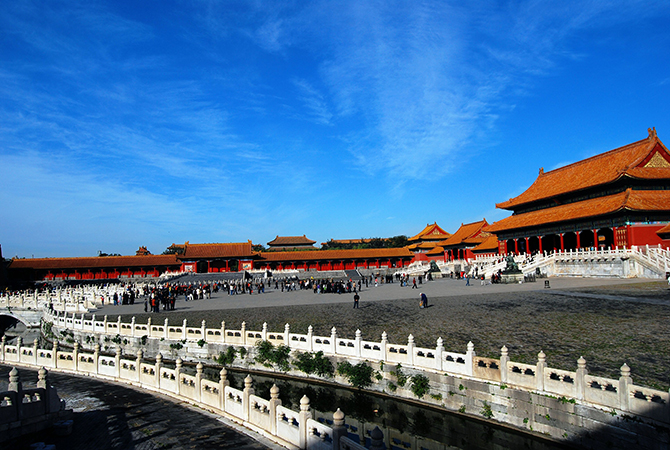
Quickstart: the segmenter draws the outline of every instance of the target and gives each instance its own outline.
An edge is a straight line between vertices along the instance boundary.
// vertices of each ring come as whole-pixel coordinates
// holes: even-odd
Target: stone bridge
[[[9,307],[0,308],[0,317],[4,316],[12,318],[24,324],[28,328],[39,328],[42,316],[43,315],[42,310],[28,309]]]

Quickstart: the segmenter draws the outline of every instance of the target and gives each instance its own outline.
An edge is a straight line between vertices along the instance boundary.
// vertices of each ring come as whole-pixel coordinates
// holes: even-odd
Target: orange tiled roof
[[[284,246],[307,245],[313,245],[316,241],[311,240],[306,238],[306,234],[302,236],[278,236],[273,240],[267,243],[267,245],[272,246]]]
[[[584,201],[561,205],[554,207],[511,216],[496,222],[488,227],[486,231],[497,232],[505,230],[524,228],[533,226],[599,216],[625,209],[639,211],[670,211],[670,191],[637,190],[627,189],[626,191],[608,196],[585,200]]]
[[[498,244],[498,237],[492,234],[489,234],[484,241],[472,249],[472,252],[476,253],[481,252],[497,251],[499,247]]]
[[[136,267],[171,266],[179,266],[180,264],[175,255],[142,255],[140,256],[113,256],[91,257],[54,258],[12,259],[10,263],[10,269],[42,269],[46,270],[63,269],[96,269],[113,268]]]
[[[438,245],[437,244],[436,242],[423,242],[416,244],[415,248],[424,249],[431,249]]]
[[[425,240],[443,240],[452,235],[445,231],[435,223],[433,225],[429,224],[418,234],[413,237],[409,238],[408,241]]]
[[[483,227],[488,226],[486,219],[481,220],[483,221],[474,222],[469,224],[462,224],[458,230],[452,235],[447,239],[438,243],[439,246],[446,247],[453,246],[463,244],[466,239],[470,239],[475,237],[479,235]]]
[[[373,259],[376,258],[396,258],[405,257],[410,258],[415,255],[406,248],[392,248],[388,249],[355,249],[304,251],[278,252],[261,252],[261,261],[297,261],[320,260],[364,259],[363,258]]]
[[[540,174],[532,185],[520,195],[507,201],[496,204],[499,209],[514,209],[521,205],[544,199],[548,199],[563,194],[613,182],[620,177],[627,176],[634,178],[651,179],[657,179],[670,178],[670,154],[664,144],[658,139],[655,129],[649,129],[649,137],[633,143],[545,173],[540,168]]]
[[[252,245],[251,241],[244,243],[222,243],[194,244],[186,243],[184,246],[184,253],[179,255],[179,259],[217,258],[230,258],[251,257],[255,254],[252,249]]]
[[[663,235],[667,235],[670,236],[670,223],[665,226],[657,231],[656,233],[663,238]]]
[[[426,255],[440,255],[444,253],[444,248],[440,246],[437,246],[435,247],[427,252],[426,251]]]

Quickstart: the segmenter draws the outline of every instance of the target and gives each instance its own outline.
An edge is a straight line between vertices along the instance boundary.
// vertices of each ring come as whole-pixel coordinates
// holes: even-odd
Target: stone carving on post
[[[122,350],[120,345],[119,344],[116,348],[115,357],[115,374],[116,378],[120,378],[121,376],[121,362]]]
[[[79,343],[75,341],[73,345],[73,360],[74,372],[78,371],[79,363]]]
[[[196,393],[196,399],[199,403],[200,402],[202,397],[202,389],[201,389],[203,373],[203,364],[199,361],[196,367],[195,385]]]
[[[246,423],[249,419],[250,399],[250,395],[254,395],[253,381],[250,375],[246,375],[248,376],[244,379],[243,400],[243,418]]]
[[[584,400],[585,396],[585,392],[586,384],[585,378],[587,374],[586,364],[586,360],[581,355],[578,361],[578,367],[576,373],[575,386],[577,399]]]
[[[538,360],[536,368],[536,389],[540,390],[540,391],[544,390],[544,372],[547,366],[546,361],[546,357],[545,353],[541,350],[538,354]]]
[[[361,356],[361,350],[362,344],[361,346],[362,338],[362,334],[360,329],[357,329],[355,333],[355,348],[356,356],[360,358]]]
[[[310,400],[305,394],[300,401],[299,425],[300,435],[300,448],[306,448],[307,440],[308,427],[307,426],[307,420],[313,418],[310,409]]]
[[[136,354],[136,369],[137,381],[141,381],[141,367],[143,355],[143,350],[139,349]],[[97,368],[97,363],[96,366]]]
[[[387,360],[387,351],[388,337],[386,331],[383,331],[381,337],[381,347],[383,361],[386,362]]]
[[[332,327],[331,332],[331,353],[333,354],[337,354],[337,331],[335,327]]]
[[[225,404],[226,400],[225,391],[225,387],[230,385],[227,379],[227,371],[225,367],[220,370],[219,391],[219,400],[220,398],[219,408],[223,411],[225,411]]]
[[[619,406],[621,410],[626,411],[630,411],[630,405],[629,388],[633,383],[631,375],[631,371],[629,367],[625,362],[620,370],[621,370],[621,376],[619,380],[618,392],[619,394]]]
[[[347,429],[345,425],[345,416],[339,407],[333,415],[332,435],[333,449],[340,449],[340,438],[343,436],[347,436]]]
[[[175,374],[176,382],[175,393],[179,395],[181,392],[181,380],[182,366],[183,362],[181,358],[177,358],[175,362]]]
[[[439,336],[436,343],[436,350],[435,357],[437,361],[437,365],[436,369],[441,371],[443,366],[443,354],[444,350],[443,339]]]
[[[160,373],[162,365],[162,355],[159,351],[156,356],[155,363],[155,381],[154,381],[156,389],[160,389],[160,380],[161,382]]]
[[[508,378],[508,364],[509,362],[508,349],[505,345],[501,349],[500,366],[500,370],[501,384],[506,383]]]
[[[474,345],[471,340],[467,345],[466,359],[466,363],[467,375],[473,376],[474,372],[474,362],[476,354],[474,350]]]
[[[408,359],[408,364],[412,366],[414,365],[414,349],[415,345],[414,342],[414,338],[412,334],[411,333],[408,337],[407,355]]]
[[[272,435],[277,435],[277,419],[276,421],[277,413],[277,406],[280,406],[282,403],[279,397],[279,388],[274,383],[270,390],[269,413],[269,417],[272,417],[271,423],[271,427],[270,431]]]

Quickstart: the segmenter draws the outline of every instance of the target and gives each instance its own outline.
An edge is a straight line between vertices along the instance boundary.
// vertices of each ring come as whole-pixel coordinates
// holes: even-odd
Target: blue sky
[[[490,223],[509,215],[494,205],[520,193],[534,181],[541,166],[548,170],[642,139],[654,125],[660,138],[670,145],[670,3],[649,1],[509,2],[282,1],[16,1],[0,3],[0,243],[5,257],[88,256],[103,252],[131,254],[141,245],[158,254],[173,243],[251,242],[265,244],[277,235],[305,235],[314,240],[413,235],[433,221],[452,233],[462,224],[486,218]]]

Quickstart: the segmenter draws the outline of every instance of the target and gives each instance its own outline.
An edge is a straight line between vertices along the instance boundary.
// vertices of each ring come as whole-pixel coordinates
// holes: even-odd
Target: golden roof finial
[[[657,137],[657,133],[656,132],[655,127],[651,127],[653,128],[648,128],[649,137],[648,135],[648,137],[650,140],[655,138]]]
[[[544,170],[542,166],[539,170],[539,175],[543,175],[544,174]]]

